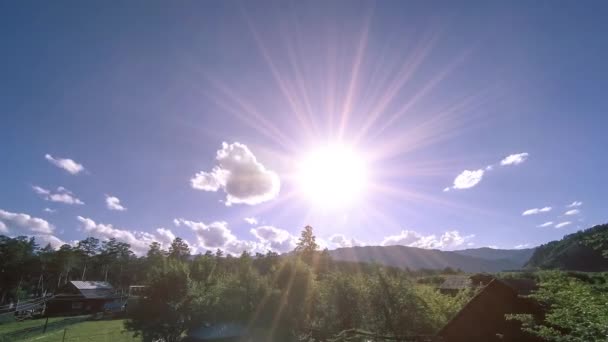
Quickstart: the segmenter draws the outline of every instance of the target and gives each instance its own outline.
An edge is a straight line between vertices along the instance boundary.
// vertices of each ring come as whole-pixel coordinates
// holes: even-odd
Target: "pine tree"
[[[182,239],[178,237],[176,237],[173,241],[169,249],[169,257],[174,259],[185,260],[190,256],[191,251],[187,243]]]
[[[315,253],[319,247],[316,241],[316,237],[314,236],[313,229],[310,225],[307,225],[302,232],[298,242],[295,248],[296,253],[298,253],[302,259],[309,264],[311,264],[313,257]]]

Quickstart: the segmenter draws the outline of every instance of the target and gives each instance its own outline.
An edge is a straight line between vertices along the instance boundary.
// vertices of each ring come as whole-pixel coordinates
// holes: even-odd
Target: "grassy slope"
[[[42,334],[42,329],[46,319],[38,319],[4,324],[0,325],[0,335],[36,327],[41,329],[18,337],[19,341],[54,342],[59,342],[63,340],[64,329],[67,329],[65,335],[65,341],[68,342],[85,340],[92,342],[100,341],[140,342],[141,338],[133,337],[131,332],[125,332],[124,324],[124,320],[111,320],[87,321],[70,324],[47,330],[46,334]],[[60,323],[64,318],[49,318],[49,326],[53,323]],[[3,341],[0,337],[0,341]]]

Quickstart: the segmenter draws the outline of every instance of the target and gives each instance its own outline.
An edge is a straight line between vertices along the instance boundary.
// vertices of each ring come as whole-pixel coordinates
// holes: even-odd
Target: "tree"
[[[76,247],[76,250],[80,256],[83,266],[82,275],[81,280],[85,280],[86,273],[87,269],[91,262],[93,257],[99,252],[99,239],[93,237],[89,237],[85,239],[80,241],[79,241]]]
[[[310,225],[307,225],[302,232],[298,242],[294,250],[300,255],[302,259],[310,265],[312,262],[313,257],[315,253],[319,247],[316,241],[316,237],[314,236],[313,229]]]
[[[181,260],[186,260],[190,255],[191,251],[187,243],[182,239],[178,237],[176,237],[173,241],[169,249],[169,257],[174,259]]]
[[[132,330],[143,337],[144,342],[161,340],[167,342],[178,342],[188,325],[188,314],[190,310],[189,306],[191,301],[189,294],[192,284],[189,275],[187,264],[176,258],[169,258],[163,262],[162,267],[154,270],[150,276],[151,278],[147,291],[147,296],[129,312],[130,319],[125,322],[127,329]]]
[[[507,318],[516,319],[523,322],[522,327],[525,331],[549,341],[570,342],[599,341],[605,341],[608,334],[608,287],[605,278],[601,279],[599,284],[589,283],[568,275],[562,272],[548,271],[541,274],[540,288],[530,296],[548,308],[543,322],[536,322],[531,315],[511,315]]]
[[[130,244],[118,241],[114,237],[108,240],[103,242],[99,255],[99,259],[102,266],[102,270],[105,281],[108,281],[108,274],[113,267],[117,272],[111,279],[113,283],[122,283],[122,278],[124,267],[133,253],[130,249]]]

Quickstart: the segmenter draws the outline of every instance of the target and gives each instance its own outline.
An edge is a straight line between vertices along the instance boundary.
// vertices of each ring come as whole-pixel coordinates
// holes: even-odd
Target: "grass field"
[[[140,342],[141,338],[133,336],[131,332],[125,331],[124,324],[124,320],[103,320],[85,321],[86,317],[57,317],[49,319],[46,333],[42,333],[43,328],[46,319],[26,320],[28,321],[7,323],[0,325],[0,341],[25,341],[48,342],[74,342],[78,341],[99,342]]]

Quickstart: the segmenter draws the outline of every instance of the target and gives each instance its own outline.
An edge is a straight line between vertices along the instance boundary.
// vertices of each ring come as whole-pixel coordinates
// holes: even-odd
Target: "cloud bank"
[[[455,230],[446,232],[438,237],[434,234],[426,236],[414,231],[408,230],[404,230],[399,234],[385,237],[382,242],[382,246],[397,245],[430,249],[451,249],[462,245],[468,240],[473,238],[475,235],[461,236],[459,232]]]
[[[61,246],[64,242],[52,234],[55,228],[55,227],[44,219],[33,217],[27,214],[10,212],[0,209],[0,234],[3,234],[11,236],[23,236],[34,237],[39,246],[43,247],[50,243],[52,247],[56,249]]]

